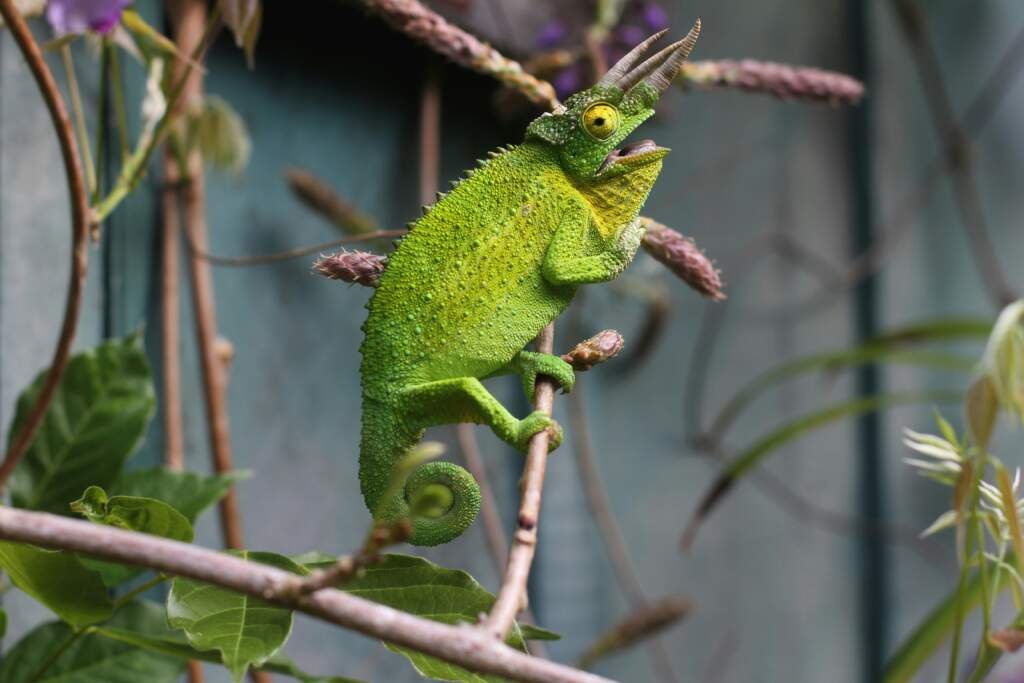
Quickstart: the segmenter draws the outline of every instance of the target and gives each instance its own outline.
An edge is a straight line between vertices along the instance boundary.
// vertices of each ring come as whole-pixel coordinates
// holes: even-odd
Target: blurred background
[[[597,636],[644,602],[678,594],[693,603],[687,617],[649,644],[601,662],[596,670],[622,681],[874,681],[903,638],[955,584],[958,571],[951,534],[919,540],[918,533],[949,506],[948,490],[923,480],[903,464],[902,428],[932,430],[935,401],[925,400],[828,421],[775,449],[721,499],[683,553],[679,539],[722,464],[796,418],[877,393],[966,388],[969,375],[903,362],[811,373],[769,389],[718,433],[710,427],[724,404],[755,377],[789,360],[850,347],[889,330],[932,319],[992,319],[1004,302],[1024,290],[1022,209],[1024,5],[1014,0],[972,3],[704,0],[630,1],[606,45],[609,60],[665,22],[680,36],[699,15],[705,25],[694,60],[753,59],[828,69],[864,80],[867,95],[858,105],[787,99],[731,88],[670,90],[642,134],[673,150],[643,213],[695,239],[723,272],[728,301],[705,301],[644,254],[615,285],[590,288],[557,327],[558,351],[604,328],[617,328],[627,340],[624,356],[582,377],[574,395],[555,400],[567,440],[550,462],[531,598],[537,623],[564,634],[548,653],[571,663]],[[538,108],[409,41],[353,2],[288,3],[269,0],[252,71],[225,33],[210,52],[205,88],[238,111],[253,143],[248,167],[238,174],[208,174],[209,252],[221,256],[259,255],[335,239],[339,230],[292,195],[284,174],[292,166],[307,169],[383,228],[397,228],[419,215],[421,126],[424,91],[440,93],[440,183],[457,178],[491,148],[517,142]],[[309,257],[268,264],[213,268],[219,334],[233,345],[228,401],[236,467],[255,473],[238,487],[247,547],[289,554],[352,550],[369,521],[357,483],[359,331],[369,290],[316,277]],[[9,424],[16,395],[50,358],[66,286],[67,198],[52,130],[22,58],[6,35],[0,42],[0,421]],[[156,163],[142,188],[108,220],[93,255],[79,349],[145,325],[147,349],[159,368],[160,173]],[[518,60],[557,48],[580,49],[596,8],[585,1],[439,0],[428,4]],[[405,661],[366,639],[301,617],[287,650],[304,668],[371,680],[417,680]],[[206,472],[210,460],[190,299],[181,297],[186,466]],[[627,567],[615,571],[580,479],[580,447],[596,464],[623,539]],[[465,569],[493,591],[500,578],[480,521],[455,543],[424,553],[445,566]],[[512,528],[521,458],[478,428],[479,447],[507,530]],[[590,83],[591,71],[585,62],[548,74],[563,95]],[[88,102],[98,97],[94,53],[78,46],[79,83]],[[160,463],[163,439],[158,418],[134,464]],[[514,382],[495,382],[494,392],[520,415],[529,408]],[[1007,656],[991,680],[1020,680],[1024,657]],[[21,628],[42,609],[17,596],[7,601]],[[130,102],[141,95],[145,74],[133,65],[124,72]],[[200,524],[197,543],[220,545],[215,516]],[[982,337],[940,348],[977,359]],[[134,3],[155,26],[165,26],[159,2]],[[941,654],[923,670],[922,681],[945,675]],[[447,457],[460,459],[452,429],[432,434],[451,445]],[[210,666],[207,680],[228,680]]]

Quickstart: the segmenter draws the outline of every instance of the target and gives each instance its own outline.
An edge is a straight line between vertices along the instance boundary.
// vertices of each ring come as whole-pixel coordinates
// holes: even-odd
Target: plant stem
[[[49,655],[35,672],[28,678],[28,683],[37,683],[42,677],[70,647],[82,637],[92,631],[92,627],[86,627],[75,631]]]
[[[130,153],[130,149],[125,99],[119,57],[116,49],[112,49],[109,54],[115,114],[118,131],[118,137],[120,153],[120,161],[122,165],[126,164]]]
[[[514,535],[503,580],[491,611],[481,626],[492,636],[503,641],[517,614],[525,605],[526,587],[537,544],[539,519],[550,436],[548,430],[542,430],[534,435],[530,440],[521,482],[522,491],[517,521],[517,529]],[[535,398],[535,410],[552,415],[555,386],[554,380],[541,375],[536,383]],[[553,353],[554,323],[549,323],[537,337],[537,352],[549,354]]]
[[[0,491],[26,451],[43,419],[66,368],[79,317],[86,273],[88,252],[88,203],[80,160],[71,123],[57,86],[36,42],[12,0],[0,0],[0,13],[28,63],[46,104],[60,145],[71,204],[72,222],[71,270],[61,331],[53,357],[43,385],[20,430],[12,437],[0,467]]]
[[[180,98],[195,64],[200,62],[220,24],[221,6],[219,1],[210,12],[203,34],[185,67],[184,72],[178,79],[167,98],[167,108],[151,136],[142,148],[132,155],[122,169],[118,179],[114,186],[104,198],[93,205],[94,220],[98,222],[106,218],[137,185],[144,173],[152,153],[168,134]]]
[[[110,39],[104,38],[101,49],[100,72],[100,85],[97,103],[96,129],[94,186],[92,196],[92,203],[98,202],[102,192],[104,170],[103,165],[105,154],[105,133],[108,122],[108,105],[111,75],[110,66],[110,56],[114,49]]]
[[[69,95],[77,129],[77,133],[81,146],[86,178],[86,182],[89,192],[93,192],[97,186],[97,180],[94,170],[94,163],[92,157],[87,126],[85,119],[81,95],[74,67],[73,57],[69,45],[65,44],[61,48],[61,55],[68,85]]]
[[[113,604],[113,608],[115,612],[138,596],[166,581],[170,577],[163,574],[159,574],[114,600]]]

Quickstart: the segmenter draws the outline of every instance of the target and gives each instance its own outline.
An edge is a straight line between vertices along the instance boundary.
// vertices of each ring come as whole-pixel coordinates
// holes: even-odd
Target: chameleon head
[[[563,106],[534,120],[527,129],[526,138],[550,144],[557,150],[561,164],[570,177],[582,184],[600,183],[631,173],[660,161],[669,151],[648,139],[622,148],[617,147],[627,136],[654,113],[654,105],[676,76],[695,45],[701,29],[699,18],[685,38],[644,59],[647,52],[667,31],[658,32],[638,45],[613,66],[597,84],[566,99]]]

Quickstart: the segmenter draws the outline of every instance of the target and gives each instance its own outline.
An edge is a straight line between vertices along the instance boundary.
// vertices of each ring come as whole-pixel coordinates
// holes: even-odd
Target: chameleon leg
[[[475,377],[464,377],[436,381],[410,387],[400,393],[400,408],[406,419],[420,428],[444,424],[470,422],[489,426],[497,437],[521,451],[526,450],[530,437],[546,428],[552,430],[550,450],[554,450],[561,443],[562,435],[561,428],[553,419],[541,412],[536,411],[523,419],[516,419]]]
[[[588,228],[571,222],[562,224],[554,235],[545,255],[542,270],[545,280],[556,285],[578,285],[605,282],[615,279],[629,264],[633,259],[646,229],[639,220],[634,220],[625,227],[615,240],[606,250],[596,254],[579,256],[579,246]]]
[[[524,350],[519,352],[511,362],[490,376],[496,376],[508,374],[517,374],[521,379],[524,390],[530,401],[534,401],[534,393],[537,375],[546,375],[556,380],[566,394],[573,389],[575,381],[575,374],[571,365],[557,355],[533,352]]]

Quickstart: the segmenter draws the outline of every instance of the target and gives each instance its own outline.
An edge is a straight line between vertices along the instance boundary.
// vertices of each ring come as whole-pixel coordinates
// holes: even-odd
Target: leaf
[[[149,651],[178,658],[184,661],[197,660],[222,665],[222,658],[219,652],[212,650],[200,651],[195,649],[178,633],[165,629],[161,632],[142,632],[102,626],[96,628],[96,633],[106,638],[130,644]],[[303,671],[284,653],[278,652],[267,660],[260,670],[287,675],[307,683],[361,683],[353,679],[329,676],[317,676]]]
[[[396,554],[385,554],[380,563],[367,568],[364,574],[340,587],[346,592],[418,616],[449,624],[462,622],[475,623],[479,614],[489,611],[495,600],[494,596],[485,589],[470,575],[464,571],[443,568],[423,558]],[[445,681],[493,682],[505,680],[495,676],[478,674],[430,656],[399,646],[385,643],[388,648],[405,656],[423,677]],[[520,627],[515,624],[506,642],[511,646],[526,651]]]
[[[2,639],[6,636],[8,623],[8,619],[6,611],[0,607],[0,639]]]
[[[907,637],[887,663],[883,677],[883,683],[910,683],[923,664],[936,652],[949,636],[958,620],[958,612],[962,610],[963,615],[967,615],[980,604],[983,595],[981,577],[976,572],[968,582],[962,594],[956,588],[927,615],[912,633]],[[996,594],[1009,583],[1006,573],[1002,571],[992,593]],[[1012,552],[1006,558],[1012,562]]]
[[[80,499],[71,503],[71,509],[93,522],[144,533],[183,542],[191,542],[194,534],[192,526],[183,515],[165,502],[150,498],[127,496],[114,496],[109,498],[103,488],[92,486],[85,491]],[[106,586],[116,586],[147,570],[141,567],[83,557],[81,561],[86,567],[99,571]]]
[[[523,639],[528,641],[532,640],[551,641],[556,641],[561,639],[561,634],[532,624],[520,623],[519,626]]]
[[[243,49],[248,67],[253,68],[255,45],[259,35],[262,19],[262,6],[260,0],[226,0],[221,4],[224,22],[232,32],[237,46]]]
[[[186,665],[183,660],[141,649],[133,645],[105,638],[93,632],[75,639],[66,650],[57,654],[58,649],[75,635],[69,626],[61,622],[51,622],[38,627],[25,636],[6,654],[0,667],[0,680],[9,683],[175,683]],[[158,604],[153,608],[144,603],[132,603],[121,608],[111,622],[114,626],[131,631],[146,630],[163,627],[163,611]],[[36,675],[44,661],[58,654],[40,678]]]
[[[243,171],[248,163],[252,147],[248,131],[244,121],[234,108],[227,101],[215,96],[206,96],[199,105],[190,109],[186,118],[187,126],[186,138],[190,148],[198,149],[203,159],[219,170],[237,175]]]
[[[112,610],[112,603],[99,573],[88,568],[74,554],[48,550],[25,544],[9,542],[0,542],[0,567],[7,571],[14,585],[49,608],[64,620],[75,626],[84,626],[102,621],[110,617]]]
[[[995,426],[999,407],[996,395],[990,378],[986,375],[977,379],[968,390],[965,401],[966,416],[969,429],[976,443],[982,451],[986,451]]]
[[[10,485],[13,505],[19,507],[63,514],[69,514],[68,503],[90,485],[108,486],[117,477],[126,461],[137,449],[154,410],[155,398],[149,367],[141,343],[141,336],[136,333],[123,339],[108,341],[91,350],[73,356],[43,420],[22,461],[13,473]],[[19,398],[16,415],[9,433],[13,436],[19,431],[45,380],[45,370]]]
[[[786,444],[811,432],[840,420],[888,408],[893,406],[929,402],[960,401],[961,395],[954,392],[933,391],[929,392],[883,394],[858,398],[834,404],[821,410],[812,412],[785,423],[760,439],[728,462],[702,497],[683,535],[683,547],[689,546],[695,537],[698,527],[738,481],[766,457]]]
[[[710,433],[720,435],[753,400],[772,387],[804,374],[834,371],[879,362],[929,367],[946,370],[969,372],[975,367],[974,361],[950,354],[917,350],[909,351],[899,348],[900,345],[930,341],[947,341],[968,338],[984,338],[992,327],[988,321],[952,318],[928,321],[892,330],[861,345],[845,350],[813,354],[795,359],[768,370],[745,385],[727,402],[713,422]]]
[[[110,486],[111,494],[145,497],[162,501],[173,507],[193,523],[202,511],[219,501],[234,484],[252,476],[250,471],[238,471],[220,475],[206,476],[191,472],[172,471],[164,467],[156,467],[147,469],[126,471]]]
[[[172,627],[183,629],[192,646],[200,650],[220,650],[224,664],[238,682],[250,666],[259,667],[283,646],[291,632],[293,617],[291,611],[274,605],[266,601],[193,580],[179,577],[174,579],[167,601],[168,622]],[[285,557],[270,553],[232,550],[232,554],[245,560],[258,562],[296,573],[305,573],[304,569]]]

